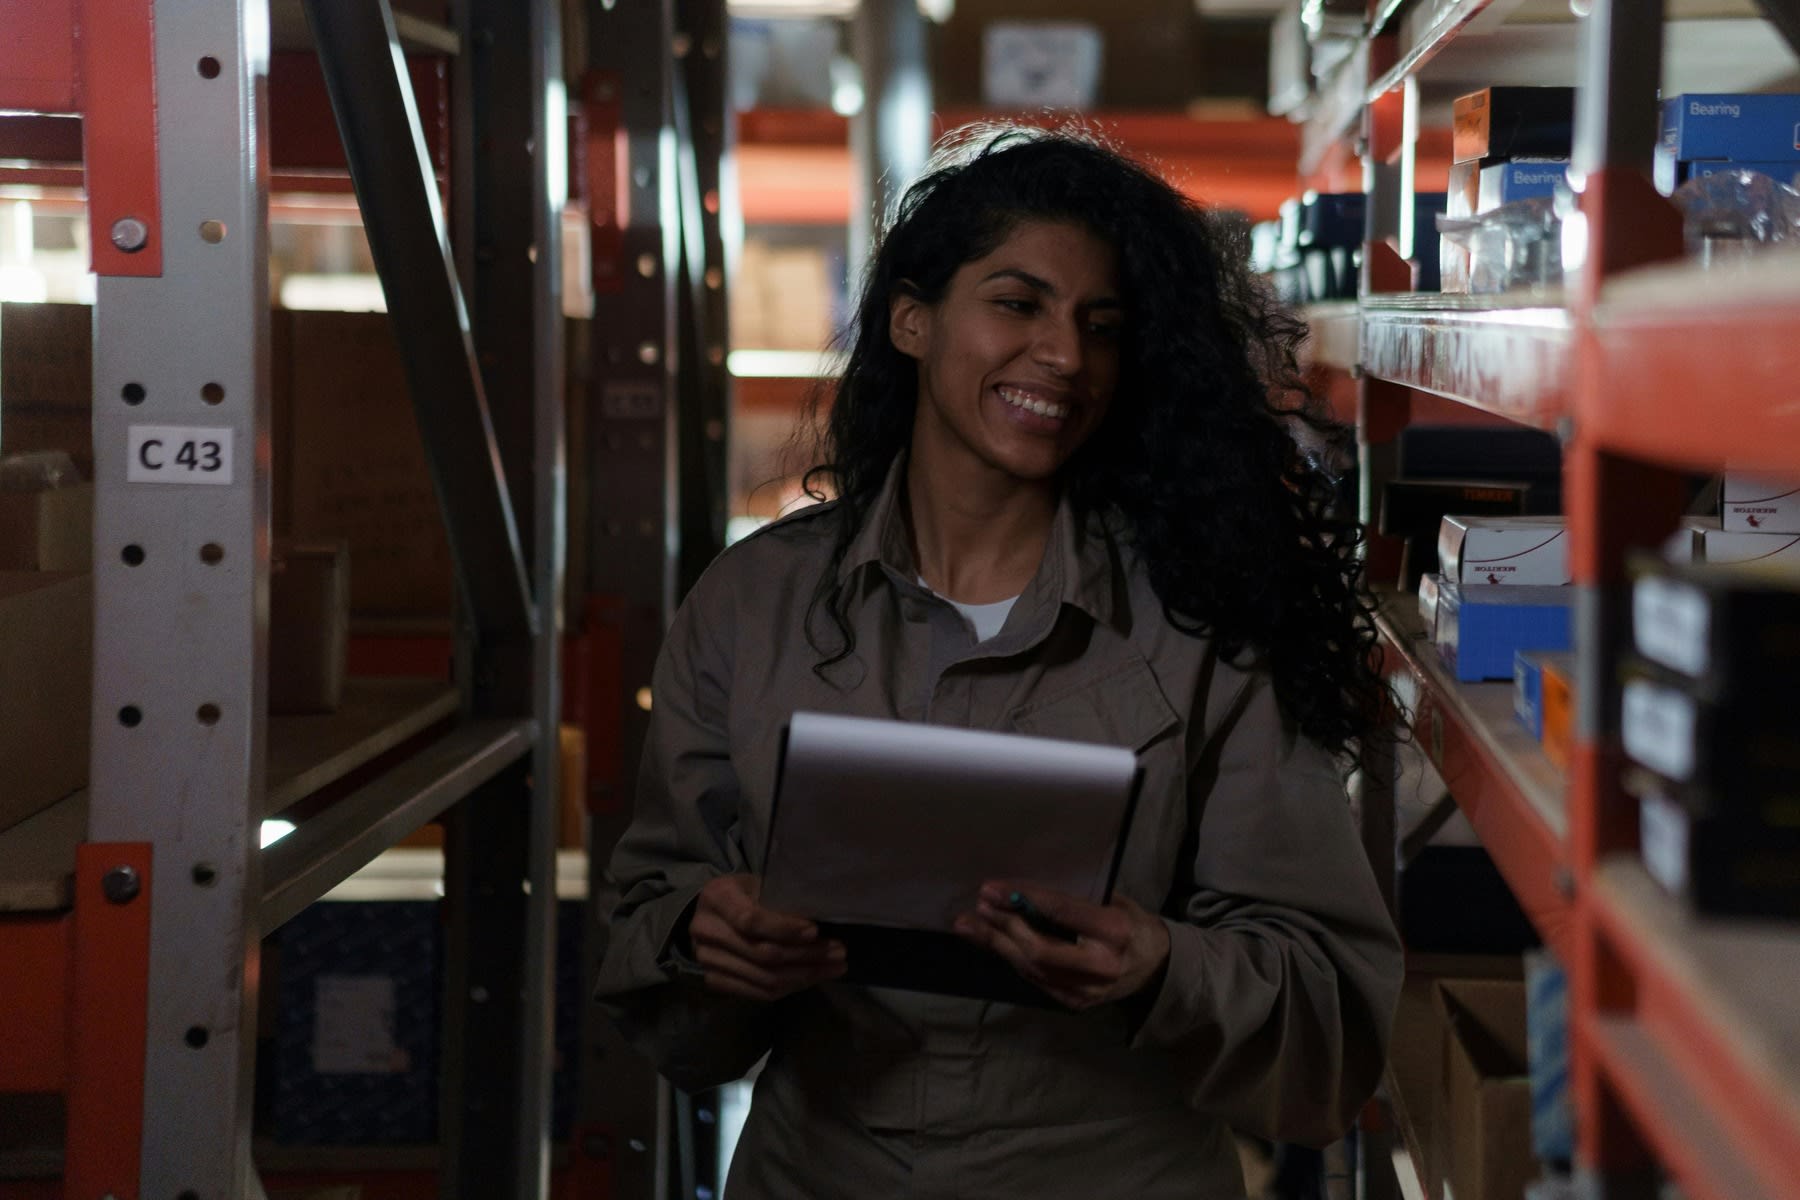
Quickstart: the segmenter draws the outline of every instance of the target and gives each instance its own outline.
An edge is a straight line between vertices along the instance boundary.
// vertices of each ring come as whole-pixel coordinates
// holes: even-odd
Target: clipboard
[[[1121,747],[896,721],[799,712],[783,730],[771,816],[762,860],[764,904],[816,920],[823,934],[846,944],[847,982],[1037,1005],[1056,1003],[994,954],[963,940],[949,928],[956,913],[972,910],[980,883],[995,877],[1031,881],[1103,904],[1110,901],[1144,776],[1134,753]]]

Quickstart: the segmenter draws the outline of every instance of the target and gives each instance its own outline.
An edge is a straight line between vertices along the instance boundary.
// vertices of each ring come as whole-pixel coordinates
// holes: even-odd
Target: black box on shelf
[[[1794,692],[1741,688],[1710,699],[1695,694],[1683,676],[1633,657],[1623,667],[1621,734],[1625,754],[1634,762],[1708,800],[1707,808],[1747,813],[1759,807],[1761,798],[1800,794],[1800,737],[1794,736]]]
[[[1724,816],[1700,816],[1656,787],[1640,787],[1640,851],[1645,868],[1666,890],[1689,903],[1697,913],[1712,915],[1800,919],[1800,827],[1777,828]]]
[[[1540,87],[1508,86],[1487,88],[1457,98],[1453,105],[1453,161],[1491,163],[1520,158],[1569,158],[1572,148],[1575,88],[1569,87]]]
[[[1448,514],[1505,516],[1523,513],[1530,484],[1519,481],[1507,481],[1401,478],[1388,481],[1383,485],[1378,523],[1379,532],[1407,540],[1399,588],[1409,593],[1417,591],[1421,576],[1439,571],[1437,541],[1442,519]]]
[[[1486,850],[1480,846],[1428,845],[1399,869],[1397,884],[1398,924],[1408,950],[1415,953],[1470,954],[1516,954],[1541,942],[1536,932]]]
[[[1643,658],[1682,676],[1696,695],[1715,701],[1740,693],[1767,697],[1773,703],[1790,703],[1800,698],[1800,575],[1726,564],[1672,563],[1644,557],[1633,563],[1632,623],[1634,647]]]

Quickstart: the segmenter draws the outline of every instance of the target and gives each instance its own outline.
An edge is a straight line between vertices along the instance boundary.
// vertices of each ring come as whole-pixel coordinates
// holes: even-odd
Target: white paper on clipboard
[[[1119,747],[913,723],[800,712],[790,722],[763,875],[762,904],[822,921],[947,931],[958,914],[973,909],[981,882],[995,878],[1027,881],[1097,902],[1105,900],[1135,794],[1137,761],[1132,751]]]

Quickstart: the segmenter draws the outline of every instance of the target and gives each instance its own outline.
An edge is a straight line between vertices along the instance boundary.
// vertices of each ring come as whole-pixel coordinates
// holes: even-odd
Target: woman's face
[[[1084,228],[1067,222],[1023,221],[995,251],[960,267],[935,305],[902,295],[891,303],[890,335],[896,347],[919,363],[919,394],[913,444],[914,455],[949,455],[1030,482],[1048,481],[1100,424],[1111,401],[1119,372],[1122,309],[1115,249]]]

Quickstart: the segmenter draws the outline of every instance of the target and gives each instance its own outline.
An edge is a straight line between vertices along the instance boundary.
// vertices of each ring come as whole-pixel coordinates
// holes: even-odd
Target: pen
[[[1038,908],[1021,892],[1014,890],[1008,896],[1008,908],[1022,917],[1028,926],[1041,935],[1072,943],[1080,941],[1078,934],[1045,914]]]

